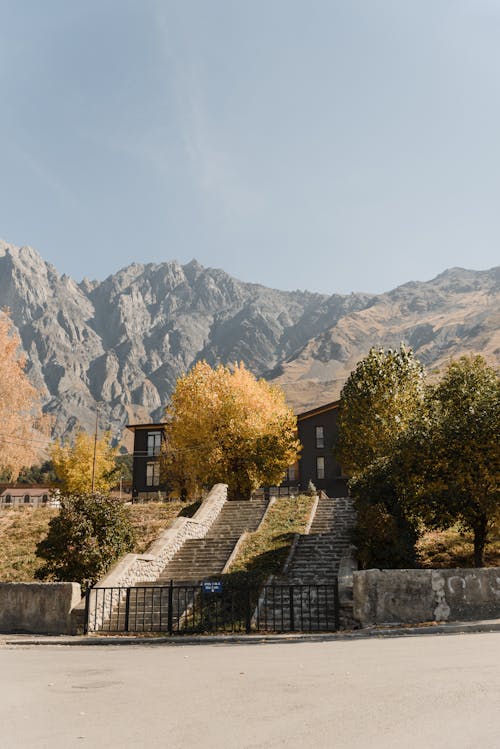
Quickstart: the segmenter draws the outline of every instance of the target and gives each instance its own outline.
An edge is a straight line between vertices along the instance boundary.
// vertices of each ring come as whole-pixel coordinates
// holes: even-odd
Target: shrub
[[[313,496],[317,494],[317,489],[315,485],[312,481],[311,478],[308,483],[306,494],[309,496]]]
[[[48,536],[37,545],[36,555],[46,562],[36,573],[37,579],[47,579],[79,582],[85,590],[95,584],[117,558],[132,549],[134,540],[133,529],[121,502],[104,495],[79,494],[61,497],[60,513],[50,520]]]

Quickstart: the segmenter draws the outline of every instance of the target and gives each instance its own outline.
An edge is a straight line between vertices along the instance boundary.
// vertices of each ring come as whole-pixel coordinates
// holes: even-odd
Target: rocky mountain
[[[222,271],[204,268],[195,261],[183,266],[175,262],[143,265],[133,264],[101,282],[85,280],[80,284],[60,274],[29,247],[19,248],[4,242],[0,244],[0,305],[9,308],[28,357],[30,377],[42,393],[46,412],[54,416],[54,434],[61,435],[78,427],[93,428],[97,401],[102,403],[102,424],[118,434],[126,421],[159,418],[177,377],[199,359],[206,359],[211,363],[243,360],[256,374],[263,374],[303,347],[311,337],[332,326],[347,313],[365,307],[368,297],[362,295],[329,297],[307,292],[282,292],[238,281]]]
[[[493,365],[500,365],[500,266],[487,271],[471,271],[453,267],[426,283],[411,282],[373,298],[364,307],[345,314],[335,325],[312,337],[303,348],[284,361],[268,376],[283,387],[298,410],[304,410],[319,402],[338,399],[343,383],[357,363],[372,346],[397,347],[401,341],[411,346],[431,377],[452,359],[466,353],[480,353]]]
[[[183,266],[174,261],[157,264],[132,264],[101,282],[85,280],[79,284],[44,261],[35,250],[0,242],[0,306],[9,308],[29,361],[29,375],[42,394],[45,411],[53,416],[55,436],[65,434],[79,427],[93,429],[97,401],[101,403],[100,425],[120,437],[124,423],[160,418],[177,377],[201,358],[213,363],[242,360],[256,375],[262,375],[285,386],[292,404],[299,409],[336,397],[347,374],[372,345],[398,345],[402,339],[413,346],[426,365],[437,366],[463,351],[481,351],[498,363],[500,357],[499,310],[500,268],[481,272],[450,269],[429,283],[409,283],[383,295],[358,294],[329,296],[305,291],[285,292],[238,281],[221,270],[201,267],[195,260]]]

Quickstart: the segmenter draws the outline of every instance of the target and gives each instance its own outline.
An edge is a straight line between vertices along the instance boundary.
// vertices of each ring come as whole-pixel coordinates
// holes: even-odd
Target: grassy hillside
[[[0,513],[0,582],[24,582],[33,581],[36,570],[42,563],[35,555],[36,546],[47,534],[49,521],[59,510],[48,508],[30,508],[18,507]],[[137,554],[144,552],[153,540],[157,538],[161,532],[170,526],[173,521],[179,514],[190,515],[195,511],[198,505],[187,506],[179,502],[154,503],[127,505],[126,508],[136,532],[136,544],[134,550]]]

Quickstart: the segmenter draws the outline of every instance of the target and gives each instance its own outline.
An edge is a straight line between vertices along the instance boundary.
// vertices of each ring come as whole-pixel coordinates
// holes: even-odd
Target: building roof
[[[0,493],[0,497],[4,497],[9,494],[12,497],[23,497],[27,495],[31,497],[37,497],[45,495],[43,494],[48,494],[54,490],[53,487],[44,487],[36,486],[38,487],[28,486],[7,487]]]
[[[319,406],[297,415],[297,420],[303,420],[337,408],[338,408],[341,400],[336,400]],[[149,430],[162,428],[166,426],[168,422],[162,422],[158,423],[147,423],[126,425],[126,428],[132,431],[141,430]]]
[[[139,430],[144,430],[148,429],[149,430],[162,428],[166,426],[168,422],[162,422],[160,423],[152,423],[134,424],[126,425],[126,428],[132,431]]]
[[[336,400],[307,411],[297,415],[297,420],[299,421],[307,419],[338,408],[341,400]]]

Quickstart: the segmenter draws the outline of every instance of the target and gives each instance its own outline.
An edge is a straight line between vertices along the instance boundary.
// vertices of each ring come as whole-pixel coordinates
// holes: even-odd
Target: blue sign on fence
[[[222,593],[222,581],[203,581],[202,584],[202,588],[204,593]]]

